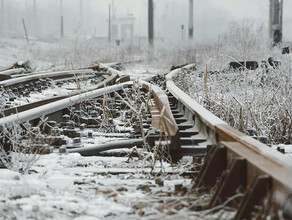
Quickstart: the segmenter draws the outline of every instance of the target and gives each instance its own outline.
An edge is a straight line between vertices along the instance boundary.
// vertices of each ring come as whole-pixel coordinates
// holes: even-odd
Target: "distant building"
[[[118,18],[116,17],[112,18],[112,23],[111,27],[112,31],[111,30],[112,36],[112,40],[117,41],[115,40],[126,41],[131,41],[133,40],[134,30],[135,17],[130,15],[131,16],[122,17]]]

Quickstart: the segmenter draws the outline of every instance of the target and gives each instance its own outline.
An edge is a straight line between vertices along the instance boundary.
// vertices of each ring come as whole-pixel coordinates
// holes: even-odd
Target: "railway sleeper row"
[[[279,183],[273,178],[260,169],[256,169],[251,162],[244,157],[245,153],[241,152],[242,146],[235,142],[223,142],[217,145],[209,145],[207,155],[205,156],[203,165],[198,175],[195,180],[194,189],[199,191],[203,194],[211,194],[210,199],[205,205],[205,207],[200,205],[196,207],[197,210],[206,209],[211,209],[222,206],[232,207],[237,210],[236,212],[235,219],[279,219],[279,214],[285,219],[291,219],[291,197],[289,196],[280,208],[276,201],[277,193],[277,188],[279,187]],[[252,159],[254,160],[260,161],[260,155]]]
[[[66,107],[54,112],[52,108],[52,113],[42,116],[44,117],[32,116],[29,120],[30,124],[36,135],[33,143],[35,150],[39,153],[48,153],[52,152],[56,149],[60,148],[60,152],[65,152],[68,150],[83,147],[82,141],[92,139],[96,132],[100,136],[121,138],[128,139],[134,139],[141,138],[141,129],[145,129],[145,133],[153,129],[151,125],[151,114],[144,113],[144,118],[142,121],[142,127],[134,116],[131,110],[120,97],[125,97],[125,90],[128,94],[127,97],[133,95],[130,88],[125,88],[113,93],[103,93],[98,97],[80,102]],[[158,132],[152,131],[151,135],[147,136],[147,141],[151,144],[155,143]],[[6,150],[10,150],[12,147],[11,143],[5,139],[1,140],[4,145]],[[139,96],[146,101],[146,93],[141,91]],[[25,134],[28,131],[26,127],[22,132],[23,136],[27,138]],[[116,128],[124,125],[124,130]],[[130,122],[130,126],[125,127],[125,124]],[[121,122],[115,122],[118,117]],[[19,114],[26,114],[25,110]],[[6,129],[4,124],[2,130]],[[62,102],[62,100],[58,100],[57,102]],[[7,117],[2,119],[5,121]]]

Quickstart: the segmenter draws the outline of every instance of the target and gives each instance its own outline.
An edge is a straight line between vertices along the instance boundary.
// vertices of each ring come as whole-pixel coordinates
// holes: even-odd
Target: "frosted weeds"
[[[247,133],[247,129],[254,129],[254,136],[267,136],[269,144],[275,144],[279,143],[290,144],[292,140],[292,114],[291,110],[292,102],[292,55],[282,55],[281,45],[272,49],[264,39],[264,34],[262,26],[256,26],[248,19],[244,19],[241,27],[236,27],[223,39],[219,39],[217,45],[205,46],[199,46],[197,50],[198,54],[197,61],[197,71],[183,71],[174,81],[180,88],[205,107],[231,125],[242,131]],[[254,71],[247,70],[241,71],[229,69],[228,66],[230,62],[238,62],[241,61],[257,61],[261,67]],[[282,63],[276,69],[269,65],[267,67],[261,66],[262,61],[267,61],[269,57]]]
[[[272,67],[265,69],[260,68],[254,71],[243,71],[229,70],[212,72],[208,70],[203,74],[204,70],[192,72],[185,71],[179,77],[174,80],[178,86],[204,106],[231,125],[244,132],[252,128],[255,130],[255,136],[267,136],[270,143],[275,144],[279,143],[290,144],[292,140],[291,131],[292,114],[291,110],[292,102],[291,72],[292,68],[291,64],[292,56],[286,56],[281,59],[282,65],[274,70]]]
[[[3,54],[0,54],[0,67],[6,67],[19,60],[30,60],[36,71],[45,70],[61,70],[89,66],[99,62],[104,63],[120,62],[129,64],[129,68],[133,69],[131,64],[135,63],[140,75],[142,72],[150,72],[160,70],[160,72],[165,72],[169,70],[172,65],[186,63],[194,62],[196,58],[195,45],[191,45],[187,42],[180,44],[172,44],[172,42],[159,43],[158,42],[154,48],[149,48],[147,40],[139,42],[128,43],[124,43],[120,46],[117,46],[113,43],[111,44],[93,39],[76,38],[74,39],[66,39],[62,41],[46,41],[32,40],[30,48],[28,48],[25,39],[0,39],[0,50]]]

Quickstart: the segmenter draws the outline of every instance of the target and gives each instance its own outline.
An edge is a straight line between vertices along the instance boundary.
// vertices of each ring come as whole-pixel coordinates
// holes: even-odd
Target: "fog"
[[[133,38],[147,38],[147,0],[57,0],[1,0],[1,35],[4,37],[24,37],[24,32],[21,19],[24,19],[27,29],[30,38],[53,39],[59,39],[61,35],[61,17],[63,14],[64,24],[64,36],[67,38],[73,38],[77,36],[88,37],[95,37],[103,39],[107,39],[108,33],[108,21],[109,5],[112,5],[112,13],[116,18],[135,17],[134,23]],[[194,41],[199,42],[216,42],[219,36],[222,36],[229,31],[231,27],[240,26],[243,20],[247,18],[251,20],[255,25],[263,25],[268,37],[267,27],[268,23],[269,0],[194,0]],[[187,39],[188,23],[188,0],[154,0],[155,16],[155,39],[167,39],[179,42]],[[284,0],[284,23],[283,27],[284,31],[283,36],[286,41],[292,41],[292,15],[288,12],[292,5],[292,1]],[[184,24],[184,30],[180,29]]]

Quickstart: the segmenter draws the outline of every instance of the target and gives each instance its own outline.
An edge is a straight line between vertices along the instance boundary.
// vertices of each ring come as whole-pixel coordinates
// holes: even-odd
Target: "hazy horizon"
[[[108,34],[108,6],[114,2],[117,17],[123,17],[131,14],[136,18],[134,28],[134,36],[139,37],[147,37],[147,0],[100,0],[96,1],[90,0],[63,0],[64,32],[66,37],[83,36],[93,36],[106,37]],[[215,42],[218,38],[228,32],[231,26],[240,26],[244,18],[248,18],[256,25],[263,25],[267,37],[268,35],[268,24],[269,2],[268,0],[194,0],[194,40],[197,42]],[[11,0],[7,1],[3,0],[5,8],[1,10],[1,14],[2,36],[23,36],[23,30],[21,19],[25,20],[29,35],[44,38],[59,38],[60,34],[60,21],[61,13],[60,4],[61,0],[36,0],[37,11],[34,15],[33,0]],[[184,25],[184,38],[187,39],[188,23],[188,0],[154,0],[155,8],[155,37],[170,39],[177,41],[181,41],[182,37],[181,25]],[[292,16],[287,9],[292,8],[292,1],[284,1],[284,10],[283,37],[284,41],[292,41],[292,29],[289,27],[292,22]]]

